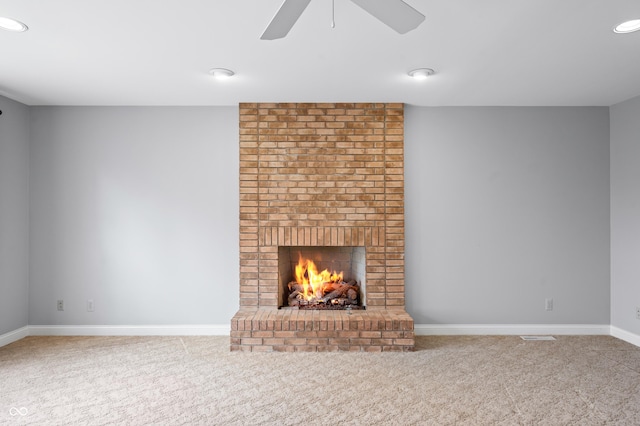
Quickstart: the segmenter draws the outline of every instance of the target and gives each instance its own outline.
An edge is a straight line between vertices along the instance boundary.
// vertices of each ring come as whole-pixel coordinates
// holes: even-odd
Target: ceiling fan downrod
[[[332,0],[332,13],[331,28],[335,28],[335,0]]]

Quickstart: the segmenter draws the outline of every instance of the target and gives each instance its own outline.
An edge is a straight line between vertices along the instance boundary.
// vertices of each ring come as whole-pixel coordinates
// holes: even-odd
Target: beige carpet
[[[604,425],[640,425],[640,348],[608,336],[578,337],[560,337],[555,341],[528,342],[514,336],[502,337],[417,337],[417,351],[409,353],[230,353],[228,337],[29,337],[0,349],[0,425],[124,425],[128,424],[279,425]]]

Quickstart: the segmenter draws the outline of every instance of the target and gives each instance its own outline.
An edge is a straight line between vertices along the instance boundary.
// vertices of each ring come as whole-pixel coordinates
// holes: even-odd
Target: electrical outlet
[[[552,311],[553,309],[553,300],[552,298],[549,298],[545,299],[545,310],[548,311]]]
[[[636,319],[640,320],[640,307],[636,307]]]
[[[87,300],[87,311],[90,312],[94,312],[95,310],[94,301],[92,299],[88,299],[90,300]]]
[[[60,311],[64,311],[64,302],[61,298],[60,300],[57,300],[57,310]]]

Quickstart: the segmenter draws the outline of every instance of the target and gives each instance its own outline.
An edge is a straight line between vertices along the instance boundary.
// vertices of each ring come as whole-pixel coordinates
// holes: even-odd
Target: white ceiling
[[[27,33],[0,32],[0,94],[30,105],[234,105],[240,102],[398,102],[425,106],[470,105],[610,105],[640,95],[640,32],[623,35],[615,34],[611,28],[624,20],[640,18],[640,0],[404,0],[426,16],[425,22],[415,30],[401,36],[347,0],[335,0],[336,28],[331,28],[331,0],[313,0],[285,40],[259,41],[260,36],[283,0],[0,0],[0,16],[14,17],[31,27]],[[425,82],[412,81],[405,73],[416,67],[434,67],[436,74]],[[237,73],[233,79],[221,82],[212,79],[207,72],[212,67],[228,67]]]

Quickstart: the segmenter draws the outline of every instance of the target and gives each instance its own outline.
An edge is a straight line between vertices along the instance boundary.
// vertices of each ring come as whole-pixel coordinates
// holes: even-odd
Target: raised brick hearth
[[[240,104],[240,309],[231,322],[231,349],[255,351],[305,351],[360,350],[365,351],[412,350],[414,345],[413,319],[405,312],[404,249],[404,133],[403,104],[344,103],[336,104],[247,104]],[[278,248],[292,246],[364,246],[366,262],[366,310],[342,311],[325,311],[278,309],[283,304],[278,279]]]

